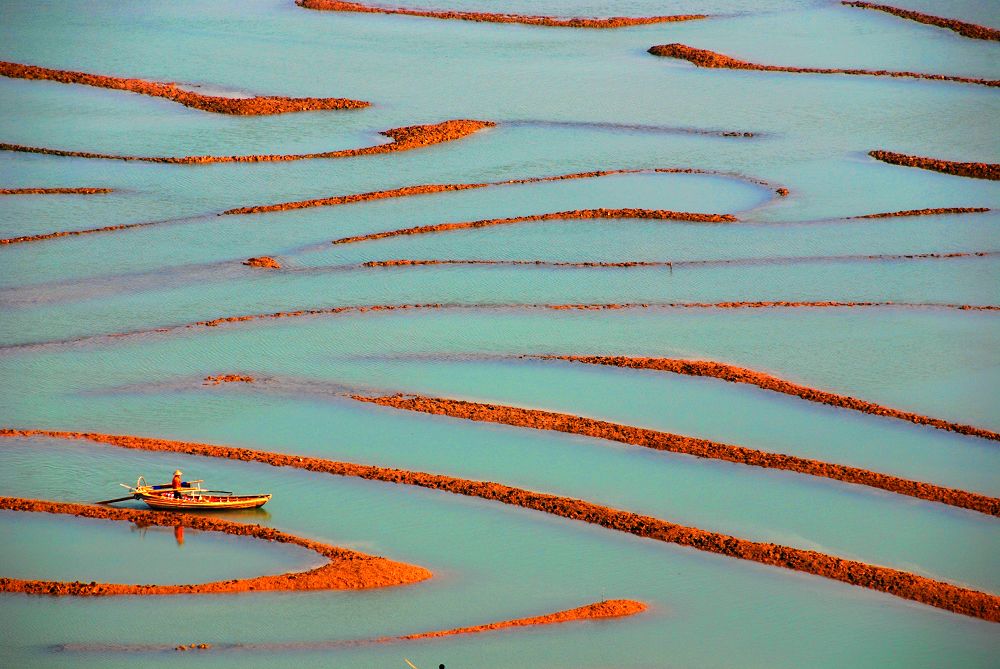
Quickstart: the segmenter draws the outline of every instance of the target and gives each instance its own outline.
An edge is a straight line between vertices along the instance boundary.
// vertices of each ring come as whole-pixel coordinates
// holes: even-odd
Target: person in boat
[[[182,480],[182,471],[178,469],[174,472],[173,477],[171,483],[171,488],[173,489],[175,498],[180,498],[181,496],[180,489],[187,486],[185,484]]]

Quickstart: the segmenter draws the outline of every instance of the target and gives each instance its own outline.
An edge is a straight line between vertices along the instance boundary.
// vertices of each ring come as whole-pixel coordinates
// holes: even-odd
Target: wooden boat
[[[222,510],[252,509],[261,507],[271,499],[272,494],[242,495],[235,495],[227,491],[205,490],[201,488],[201,480],[188,482],[186,487],[175,489],[169,485],[148,485],[141,475],[134,486],[126,484],[121,486],[128,488],[134,498],[141,500],[153,509],[182,511],[199,510],[203,511]]]
[[[152,490],[135,493],[135,497],[146,503],[149,507],[159,510],[221,510],[252,509],[261,507],[271,499],[272,494],[254,495],[220,495],[195,491],[180,492],[178,497],[171,488],[170,490]]]

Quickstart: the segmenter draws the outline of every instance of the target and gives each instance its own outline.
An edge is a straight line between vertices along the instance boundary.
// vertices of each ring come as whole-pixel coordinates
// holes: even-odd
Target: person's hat
[[[174,473],[174,475],[182,475],[182,471],[180,470],[176,470]]]

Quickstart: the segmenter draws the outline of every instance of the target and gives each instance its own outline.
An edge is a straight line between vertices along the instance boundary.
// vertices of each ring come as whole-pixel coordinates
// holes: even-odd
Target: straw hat
[[[182,475],[182,471],[180,470],[176,470],[174,473],[175,477],[176,476]]]

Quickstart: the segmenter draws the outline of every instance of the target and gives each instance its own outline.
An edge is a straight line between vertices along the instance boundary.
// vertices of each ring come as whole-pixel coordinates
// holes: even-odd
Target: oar
[[[135,495],[129,495],[129,496],[113,499],[96,502],[99,505],[110,504],[131,499],[133,499]]]

